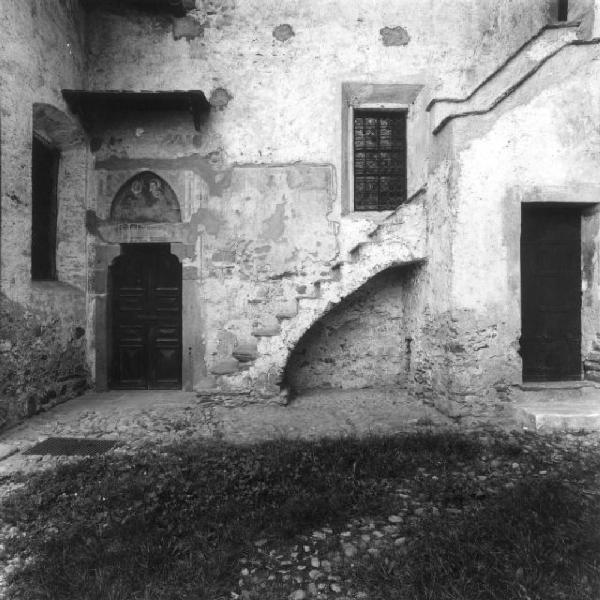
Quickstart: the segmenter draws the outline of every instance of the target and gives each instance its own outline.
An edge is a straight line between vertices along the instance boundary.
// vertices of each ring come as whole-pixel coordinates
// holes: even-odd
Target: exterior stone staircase
[[[305,333],[322,317],[342,300],[358,289],[375,275],[389,268],[421,263],[427,261],[426,191],[424,187],[397,209],[386,219],[371,230],[364,233],[362,240],[351,248],[346,257],[311,278],[306,274],[290,276],[290,287],[296,291],[282,300],[256,299],[259,325],[252,328],[253,342],[238,343],[230,357],[218,364],[224,368],[212,368],[211,373],[217,377],[217,388],[252,391],[266,397],[273,397],[279,394],[286,363],[292,350]],[[453,119],[486,113],[492,110],[531,77],[548,61],[565,47],[578,42],[579,23],[562,23],[546,26],[522,46],[465,98],[442,98],[432,100],[428,106],[432,131],[435,136]],[[588,371],[600,381],[600,343],[599,339],[597,366],[591,359]]]
[[[546,26],[522,46],[465,98],[443,98],[431,100],[427,108],[430,113],[431,128],[434,135],[439,133],[451,119],[487,113],[529,78],[545,63],[564,47],[576,41],[579,23],[561,23]]]
[[[426,196],[424,187],[404,204],[399,207],[386,219],[369,232],[349,253],[346,259],[338,261],[311,284],[299,286],[300,291],[287,306],[281,307],[265,319],[271,325],[255,327],[251,333],[256,339],[256,346],[245,344],[234,349],[231,357],[240,362],[241,369],[236,372],[217,373],[217,386],[222,389],[251,389],[266,397],[277,396],[287,360],[295,345],[311,326],[343,299],[358,289],[376,274],[388,268],[425,262],[427,242],[425,206]]]

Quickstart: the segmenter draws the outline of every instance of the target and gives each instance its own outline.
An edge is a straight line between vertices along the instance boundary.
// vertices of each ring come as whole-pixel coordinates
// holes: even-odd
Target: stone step
[[[591,371],[600,372],[600,362],[596,362],[587,360],[585,361],[584,362],[584,369],[587,373],[587,371]]]
[[[308,309],[309,310],[315,310],[320,306],[321,302],[321,298],[317,297],[312,297],[307,296],[303,297],[298,297],[298,305],[299,311]]]
[[[245,363],[255,361],[258,355],[257,348],[255,343],[241,343],[233,349],[232,356],[241,363]]]
[[[276,319],[279,321],[288,320],[294,318],[298,314],[297,310],[295,311],[291,311],[291,310],[288,312],[279,312],[275,314]]]
[[[252,330],[251,335],[255,337],[272,337],[277,336],[281,333],[281,329],[278,325],[277,327],[258,327]]]
[[[513,409],[513,413],[517,421],[525,428],[539,432],[562,431],[600,431],[600,395],[597,391],[595,396],[588,399],[576,399],[568,401],[529,401],[519,402]]]
[[[306,298],[320,298],[320,282],[318,281],[311,286],[309,285],[303,285],[299,286],[298,290],[298,294],[296,296],[297,299]]]

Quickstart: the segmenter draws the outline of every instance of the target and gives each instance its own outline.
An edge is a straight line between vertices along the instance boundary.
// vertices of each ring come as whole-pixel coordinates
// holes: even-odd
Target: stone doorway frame
[[[96,254],[94,280],[95,294],[94,305],[95,361],[95,386],[97,391],[108,391],[109,387],[110,355],[110,327],[109,268],[115,258],[121,255],[122,250],[121,243],[111,243],[96,246]],[[190,323],[190,313],[192,306],[189,300],[192,296],[192,286],[194,279],[186,276],[186,271],[184,267],[182,281],[182,390],[191,391],[193,387],[193,365],[191,360],[193,344],[193,340],[190,327],[186,327],[186,323]],[[182,264],[184,258],[188,256],[189,250],[186,244],[179,242],[168,242],[170,247],[170,253],[177,257]],[[149,243],[140,239],[138,243]],[[130,240],[122,243],[133,243]]]
[[[578,205],[581,210],[581,265],[582,273],[581,340],[581,353],[582,361],[586,360],[596,336],[600,334],[600,296],[596,291],[600,285],[600,264],[597,259],[600,254],[600,187],[593,184],[575,184],[571,186],[541,186],[533,188],[514,188],[510,193],[504,210],[503,223],[504,238],[507,249],[507,269],[508,288],[512,293],[508,301],[509,311],[514,317],[515,339],[516,344],[522,333],[521,314],[521,267],[520,246],[521,224],[521,203],[554,203]],[[514,383],[523,384],[521,356],[517,356],[518,360],[518,372],[514,372]]]

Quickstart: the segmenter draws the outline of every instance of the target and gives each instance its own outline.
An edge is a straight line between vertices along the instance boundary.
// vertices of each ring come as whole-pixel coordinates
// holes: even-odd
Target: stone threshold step
[[[523,391],[537,391],[560,390],[591,388],[600,388],[600,383],[588,380],[574,380],[572,381],[542,382],[531,382],[519,384],[515,384],[514,387]]]
[[[514,415],[519,423],[525,428],[540,432],[553,431],[600,431],[600,398],[596,400],[558,401],[552,401],[529,403],[518,403],[513,407]]]

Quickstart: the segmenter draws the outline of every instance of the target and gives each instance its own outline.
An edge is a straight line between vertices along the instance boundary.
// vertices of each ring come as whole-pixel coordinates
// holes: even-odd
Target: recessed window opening
[[[558,13],[557,20],[560,21],[567,21],[568,19],[568,0],[558,0]]]
[[[406,124],[406,110],[389,110],[355,109],[353,120],[353,159],[354,181],[354,211],[372,211],[393,210],[406,201],[407,189]]]
[[[60,152],[34,133],[32,144],[32,220],[31,253],[31,276],[33,280],[56,280],[56,240],[57,218],[57,188],[58,168]]]

